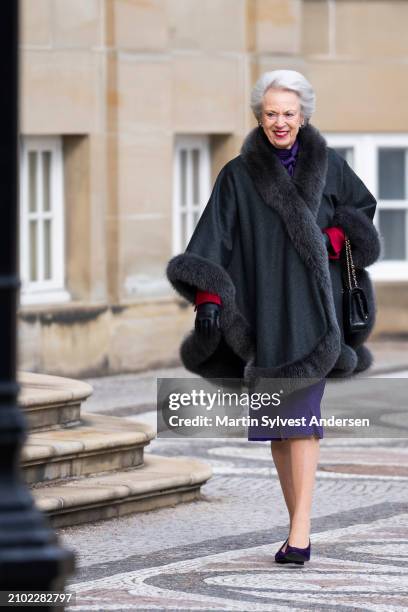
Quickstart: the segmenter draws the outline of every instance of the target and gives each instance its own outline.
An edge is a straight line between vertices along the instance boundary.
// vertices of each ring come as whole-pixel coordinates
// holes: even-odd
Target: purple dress
[[[309,420],[313,415],[319,422],[321,417],[321,410],[320,406],[327,380],[324,378],[304,389],[293,393],[287,401],[282,403],[278,410],[272,406],[265,406],[258,410],[249,412],[250,417],[256,416],[260,424],[263,416],[272,417],[278,415],[282,418],[289,418],[300,419],[305,416],[306,425],[286,426],[278,425],[271,428],[263,426],[248,426],[248,441],[265,440],[278,440],[304,436],[315,435],[319,438],[323,438],[323,425],[309,424]],[[272,151],[277,154],[280,160],[291,176],[293,176],[299,146],[298,139],[290,149],[279,149],[270,144]],[[270,435],[276,432],[276,436]]]

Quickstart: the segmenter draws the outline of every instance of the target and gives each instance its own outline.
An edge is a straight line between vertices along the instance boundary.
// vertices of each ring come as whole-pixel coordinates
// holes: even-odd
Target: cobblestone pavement
[[[274,554],[288,535],[288,518],[277,474],[272,461],[269,442],[250,442],[245,439],[155,439],[145,451],[162,455],[198,457],[212,465],[213,476],[202,489],[202,499],[193,502],[59,531],[62,543],[76,551],[78,569],[69,586],[77,595],[77,604],[67,610],[127,610],[230,611],[318,610],[390,612],[408,610],[408,426],[404,385],[384,387],[396,395],[395,409],[388,416],[384,425],[399,428],[398,437],[323,438],[320,443],[320,456],[312,508],[311,561],[303,566],[280,566],[274,562]],[[104,411],[155,424],[155,412],[142,412],[151,406],[155,383],[150,376],[141,374],[89,381],[95,385],[96,395],[88,409],[96,411],[98,404]],[[391,345],[377,356],[377,372],[388,372],[387,363],[393,363],[398,373],[386,377],[407,378],[405,354],[402,342],[394,352]],[[157,376],[184,376],[185,371],[176,368],[160,371]],[[374,419],[381,419],[381,403],[370,400]]]
[[[324,439],[321,443],[321,458],[317,475],[312,517],[312,560],[302,568],[279,566],[274,562],[274,553],[287,536],[288,521],[276,472],[271,461],[269,443],[222,440],[171,441],[155,440],[150,451],[175,456],[179,454],[202,457],[213,465],[214,476],[203,488],[203,500],[119,519],[61,531],[63,542],[77,550],[79,569],[72,585],[77,594],[77,610],[295,610],[406,610],[408,605],[408,446],[405,440],[375,440]],[[358,474],[341,471],[345,460],[358,468]],[[390,468],[405,466],[405,475],[390,475]]]

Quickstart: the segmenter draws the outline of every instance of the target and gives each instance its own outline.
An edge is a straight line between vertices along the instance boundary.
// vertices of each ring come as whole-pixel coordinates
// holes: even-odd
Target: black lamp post
[[[16,382],[17,298],[20,285],[18,274],[18,102],[18,0],[3,0],[1,6],[0,35],[0,80],[1,86],[0,109],[0,187],[1,191],[0,256],[0,591],[40,591],[63,590],[65,577],[73,571],[74,565],[73,553],[60,547],[44,516],[35,508],[32,496],[22,480],[19,465],[21,448],[25,438],[25,423],[23,415],[17,405],[18,386]],[[36,609],[53,609],[52,605]]]

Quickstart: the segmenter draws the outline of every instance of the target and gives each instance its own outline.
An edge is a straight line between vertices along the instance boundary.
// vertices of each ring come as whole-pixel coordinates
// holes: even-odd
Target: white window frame
[[[383,209],[402,209],[407,210],[406,217],[406,237],[408,242],[408,205],[406,201],[393,200],[392,203],[383,204],[379,198],[379,191],[378,156],[377,151],[379,147],[383,148],[408,147],[408,133],[384,133],[380,134],[352,133],[335,134],[326,132],[324,135],[330,147],[351,147],[354,151],[354,160],[353,169],[377,200],[376,212],[373,219],[375,226],[379,229],[379,211]],[[376,281],[408,281],[408,258],[406,261],[398,260],[389,260],[376,262],[369,267],[370,276]]]
[[[20,269],[21,283],[20,300],[22,305],[66,302],[71,299],[70,295],[65,289],[65,261],[63,171],[62,138],[57,136],[22,136],[20,150]],[[29,174],[28,154],[32,151],[39,153],[43,152],[51,152],[50,175],[50,211],[42,211],[34,213],[29,211]],[[52,219],[51,247],[52,279],[43,280],[43,225],[40,220]],[[29,281],[30,267],[29,226],[29,219],[35,218],[40,221],[37,225],[37,257],[40,279],[36,281]],[[37,201],[40,202],[42,190],[42,174],[38,163],[37,168]]]
[[[191,238],[194,229],[193,224],[193,213],[197,211],[201,215],[207,203],[211,193],[210,141],[208,136],[204,135],[177,135],[175,138],[173,172],[173,212],[172,235],[172,246],[174,256],[184,250],[185,246],[182,242],[181,212],[187,211],[187,232]],[[191,157],[187,155],[187,182],[186,207],[181,207],[180,155],[182,150],[189,152],[197,148],[200,152],[199,181],[199,203],[195,205],[192,201]]]

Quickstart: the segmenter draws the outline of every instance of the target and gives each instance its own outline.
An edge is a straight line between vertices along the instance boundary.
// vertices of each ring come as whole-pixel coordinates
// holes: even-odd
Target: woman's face
[[[262,108],[261,123],[265,133],[272,145],[278,148],[287,149],[291,148],[294,143],[301,124],[303,123],[304,117],[301,111],[299,95],[293,91],[271,88],[264,94]]]

